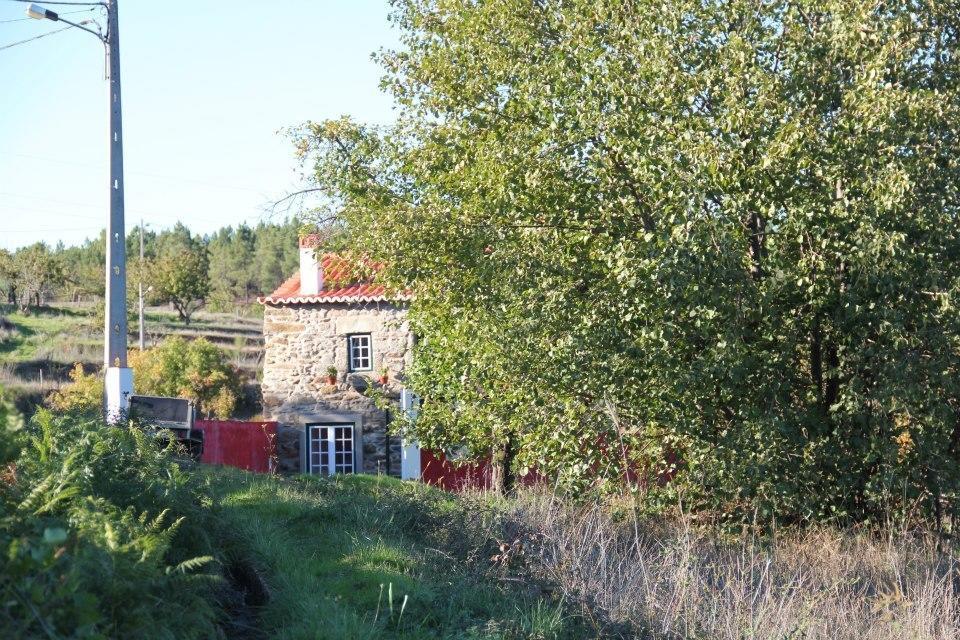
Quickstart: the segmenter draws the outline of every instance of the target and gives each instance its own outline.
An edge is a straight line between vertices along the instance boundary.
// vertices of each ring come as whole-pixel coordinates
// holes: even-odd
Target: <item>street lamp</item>
[[[106,42],[101,34],[88,28],[83,26],[89,22],[85,20],[79,23],[75,23],[61,17],[58,13],[49,10],[36,4],[30,4],[27,9],[27,13],[28,17],[36,19],[47,19],[47,20],[63,22],[71,26],[84,30],[98,37],[101,41]],[[89,3],[92,5],[102,4],[100,3]],[[55,2],[52,4],[59,4]]]
[[[37,19],[49,19],[55,21],[59,20],[58,14],[48,10],[35,4],[31,4],[27,9],[27,15],[32,18]]]
[[[108,421],[114,421],[128,409],[130,396],[133,391],[133,375],[127,364],[126,262],[124,213],[123,151],[119,46],[118,0],[106,0],[87,4],[104,6],[107,11],[107,26],[106,35],[65,19],[55,12],[36,4],[29,4],[26,14],[32,18],[63,22],[95,35],[105,45],[110,85],[110,209],[106,233],[106,271],[105,275],[106,293],[106,319],[104,337],[105,395],[105,413]],[[55,5],[60,2],[48,2]]]

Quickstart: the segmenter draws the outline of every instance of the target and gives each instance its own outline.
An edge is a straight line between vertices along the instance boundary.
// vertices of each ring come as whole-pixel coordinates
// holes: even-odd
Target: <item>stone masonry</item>
[[[264,304],[264,338],[265,356],[262,385],[265,416],[279,423],[277,438],[278,469],[282,472],[302,472],[306,424],[329,422],[354,422],[356,469],[365,473],[400,473],[400,440],[396,437],[387,438],[386,423],[397,416],[377,408],[373,399],[363,393],[371,386],[381,390],[396,405],[403,380],[403,371],[411,356],[412,341],[404,306],[385,302],[323,302],[319,303]],[[348,335],[369,332],[372,346],[372,371],[349,373],[348,356]],[[327,383],[327,369],[332,365],[338,369],[336,384]],[[389,380],[383,386],[376,380],[384,366],[388,371]]]

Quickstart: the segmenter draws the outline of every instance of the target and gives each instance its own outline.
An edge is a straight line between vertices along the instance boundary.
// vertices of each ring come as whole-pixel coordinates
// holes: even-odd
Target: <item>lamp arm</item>
[[[40,5],[30,3],[26,12],[29,17],[40,20],[49,20],[55,22],[63,22],[70,26],[78,28],[94,35],[106,45],[108,38],[101,33],[88,28],[83,25],[91,21],[85,20],[79,23],[71,21],[61,17],[59,13],[50,10]],[[52,2],[49,4],[75,4],[98,5],[106,7],[107,5],[101,2],[84,3],[62,2]],[[15,1],[25,2],[29,0],[16,0]]]
[[[79,23],[75,23],[65,19],[61,17],[57,17],[59,22],[63,22],[71,26],[78,28],[94,35],[102,42],[106,44],[107,40],[105,36],[99,32],[86,27]]]

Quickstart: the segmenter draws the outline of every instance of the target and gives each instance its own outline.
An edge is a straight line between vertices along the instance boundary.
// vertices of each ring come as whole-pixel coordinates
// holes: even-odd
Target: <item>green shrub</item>
[[[4,472],[0,484],[0,622],[6,637],[149,638],[195,638],[216,636],[217,615],[215,592],[219,580],[211,562],[210,519],[197,482],[177,464],[172,448],[161,449],[154,438],[134,426],[107,426],[100,420],[69,414],[60,417],[41,410],[18,438],[12,430],[1,431]],[[15,458],[9,453],[21,450]]]
[[[241,394],[241,383],[239,373],[229,362],[225,351],[203,338],[190,341],[172,336],[156,347],[144,351],[130,352],[130,365],[133,370],[135,390],[138,394],[188,398],[196,402],[201,415],[225,419],[231,416]],[[77,411],[87,413],[97,413],[101,411],[103,400],[103,384],[101,374],[87,372],[77,363],[69,375],[71,382],[48,396],[47,405],[58,411]]]
[[[224,419],[230,417],[240,395],[240,377],[235,368],[231,366],[224,351],[204,338],[188,341],[179,337],[171,337],[158,346],[143,352],[132,353],[130,360],[137,392],[142,394],[189,398],[195,401],[202,415]]]
[[[95,373],[87,373],[82,364],[76,362],[69,374],[70,383],[51,393],[46,402],[52,409],[62,412],[70,412],[97,413],[102,411],[104,386],[102,377]]]

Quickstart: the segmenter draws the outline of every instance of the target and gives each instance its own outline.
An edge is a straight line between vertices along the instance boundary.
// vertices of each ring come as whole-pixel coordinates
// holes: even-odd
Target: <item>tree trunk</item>
[[[765,257],[765,235],[766,221],[759,213],[751,213],[747,221],[746,226],[750,234],[749,241],[749,252],[751,260],[751,275],[754,280],[759,280],[764,276],[763,265]]]
[[[824,391],[824,399],[825,411],[829,412],[830,408],[838,401],[840,382],[838,369],[839,363],[838,349],[835,344],[829,343],[827,350],[827,364],[830,370],[827,374]]]
[[[499,451],[494,452],[491,468],[491,489],[500,494],[507,495],[514,491],[516,484],[516,476],[513,468],[513,464],[516,456],[515,445],[512,435],[508,435]]]
[[[173,302],[170,304],[174,307],[178,314],[179,319],[188,327],[190,323],[190,315],[186,306],[181,305],[175,302]]]

